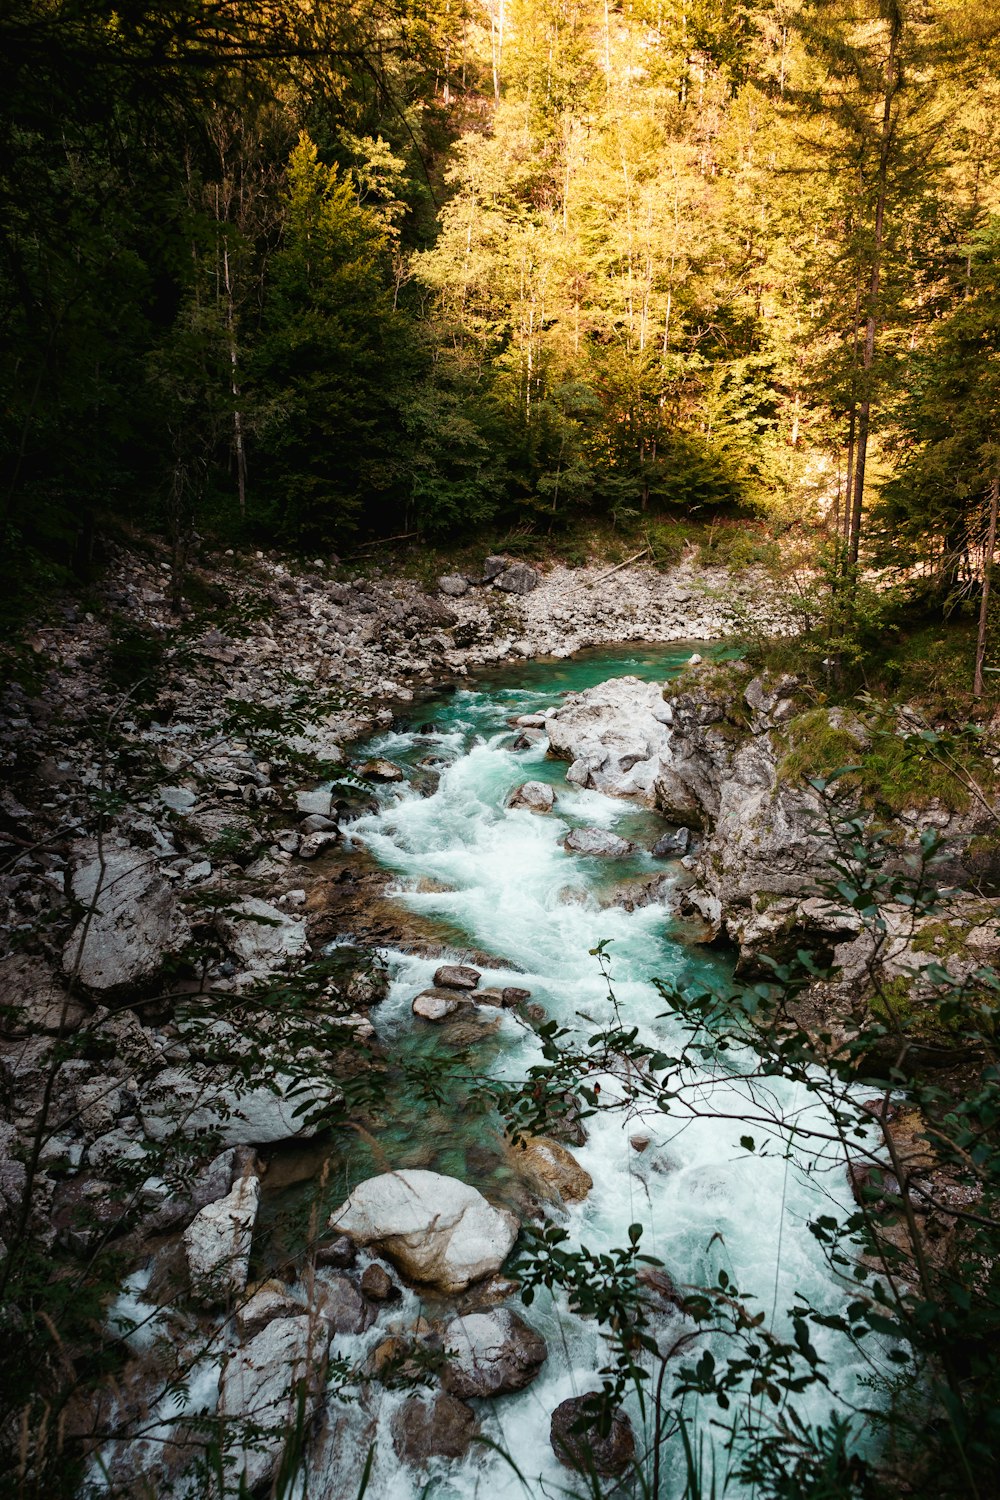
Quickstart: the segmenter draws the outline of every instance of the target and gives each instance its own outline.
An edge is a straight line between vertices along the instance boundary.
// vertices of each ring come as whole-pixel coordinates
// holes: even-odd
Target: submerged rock
[[[485,1398],[523,1389],[535,1378],[548,1355],[544,1339],[516,1314],[509,1309],[501,1307],[490,1310],[478,1310],[452,1319],[445,1328],[444,1337],[447,1361],[442,1374],[442,1385],[454,1395],[465,1398]]]
[[[686,827],[681,827],[674,832],[663,835],[652,848],[651,853],[655,858],[680,858],[688,852],[691,840],[691,830]]]
[[[555,792],[549,784],[538,781],[528,781],[517,788],[512,795],[508,805],[512,808],[523,808],[536,813],[545,813],[551,811],[555,804]]]
[[[562,1402],[551,1415],[550,1441],[557,1458],[566,1467],[583,1474],[595,1473],[607,1477],[621,1475],[634,1459],[635,1445],[632,1425],[626,1413],[618,1409],[613,1412],[609,1431],[602,1436],[595,1406],[599,1393],[586,1396],[574,1397]]]
[[[331,1217],[330,1226],[359,1244],[373,1246],[416,1281],[432,1283],[444,1292],[455,1293],[498,1270],[513,1246],[520,1225],[510,1212],[494,1207],[474,1188],[454,1178],[427,1170],[405,1169],[365,1180]]]
[[[223,1302],[243,1291],[247,1283],[252,1237],[260,1196],[260,1182],[256,1175],[247,1175],[238,1181],[226,1196],[200,1209],[183,1235],[193,1296],[208,1304]]]
[[[393,1444],[397,1456],[402,1462],[418,1467],[435,1458],[460,1459],[466,1455],[478,1430],[475,1414],[467,1405],[446,1392],[432,1397],[412,1396],[405,1400],[394,1415],[391,1424]]]
[[[635,848],[634,844],[609,831],[593,828],[574,829],[563,841],[563,846],[566,851],[594,857],[611,858],[622,858],[633,852]]]

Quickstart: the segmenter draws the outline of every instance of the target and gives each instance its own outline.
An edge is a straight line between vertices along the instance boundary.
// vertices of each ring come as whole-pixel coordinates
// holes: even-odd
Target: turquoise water
[[[438,924],[455,961],[473,952],[492,955],[500,967],[485,974],[483,984],[526,987],[547,1015],[585,1039],[614,1018],[607,986],[591,950],[607,943],[619,1013],[644,1042],[673,1051],[681,1034],[652,980],[726,979],[730,967],[724,954],[691,945],[672,912],[672,895],[630,912],[612,903],[615,887],[673,868],[647,853],[666,825],[651,811],[566,784],[564,764],[546,759],[544,742],[517,751],[510,718],[558,704],[561,693],[627,674],[660,681],[676,673],[694,646],[591,652],[579,660],[523,664],[415,709],[411,719],[372,740],[364,750],[404,766],[415,783],[382,789],[379,810],[351,824],[350,834],[392,875],[396,901]],[[684,1078],[686,1100],[671,1113],[641,1117],[614,1107],[587,1121],[588,1141],[573,1152],[595,1183],[585,1201],[558,1214],[573,1242],[598,1251],[626,1243],[629,1224],[643,1224],[643,1250],[661,1258],[678,1284],[712,1284],[722,1268],[779,1329],[797,1291],[828,1310],[839,1309],[843,1294],[807,1224],[811,1216],[849,1212],[850,1193],[843,1170],[815,1158],[790,1161],[776,1139],[769,1154],[750,1154],[739,1144],[748,1111],[822,1122],[814,1095],[777,1079],[757,1093],[740,1074],[749,1061],[727,1054]],[[434,1475],[431,1495],[458,1498],[565,1494],[567,1475],[550,1453],[548,1418],[560,1400],[595,1388],[608,1353],[597,1327],[557,1296],[534,1302],[527,1317],[548,1339],[550,1355],[541,1376],[523,1394],[479,1406],[484,1433],[516,1454],[525,1484],[503,1460],[485,1450]],[[329,1164],[325,1200],[334,1207],[358,1179],[393,1167],[424,1166],[456,1175],[525,1214],[524,1189],[505,1149],[498,1120],[460,1079],[430,1108],[400,1082],[389,1081],[384,1106]],[[410,1004],[441,962],[400,951],[385,954],[393,977],[390,995],[373,1016],[389,1060],[463,1058],[464,1073],[519,1080],[541,1054],[533,1028],[509,1013],[488,1013],[498,1027],[480,1041],[414,1020]],[[831,1332],[819,1345],[835,1372],[835,1394],[810,1392],[800,1399],[806,1420],[826,1418],[832,1404],[864,1400],[867,1371]],[[375,1424],[378,1457],[368,1493],[375,1500],[412,1500],[424,1483],[396,1464],[386,1426],[397,1398],[389,1395]],[[581,858],[561,848],[569,828],[596,825],[634,839],[642,848],[625,862]],[[556,787],[556,808],[544,816],[507,808],[511,791],[530,778]],[[682,1490],[676,1452],[669,1453],[661,1500]],[[702,1413],[686,1408],[711,1447],[715,1404]],[[621,1096],[620,1081],[596,1074],[611,1105]],[[638,1132],[651,1138],[641,1154],[629,1142]],[[641,1440],[645,1417],[636,1404],[631,1413]]]

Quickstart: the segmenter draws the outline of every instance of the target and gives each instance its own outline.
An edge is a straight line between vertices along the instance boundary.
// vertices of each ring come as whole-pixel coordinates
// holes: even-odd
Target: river
[[[606,941],[621,1018],[647,1043],[669,1049],[680,1033],[652,979],[725,981],[731,969],[727,955],[695,945],[671,913],[671,894],[630,911],[609,901],[621,884],[681,869],[647,853],[665,826],[652,811],[565,783],[565,765],[546,759],[544,741],[518,751],[509,719],[557,704],[561,693],[627,674],[660,681],[677,672],[693,646],[595,651],[575,660],[526,664],[420,707],[411,724],[377,736],[364,750],[404,766],[412,779],[437,777],[433,791],[406,783],[381,790],[378,809],[350,825],[349,834],[391,874],[399,904],[433,921],[452,959],[491,954],[503,966],[484,974],[483,984],[523,986],[551,1018],[584,1038],[613,1020],[608,988],[592,950]],[[585,1201],[558,1215],[573,1243],[597,1251],[626,1244],[629,1224],[643,1224],[642,1249],[662,1259],[676,1283],[713,1284],[722,1269],[781,1333],[795,1293],[827,1312],[841,1309],[845,1294],[808,1225],[819,1212],[841,1218],[853,1207],[843,1167],[765,1146],[759,1128],[755,1153],[740,1145],[749,1087],[739,1075],[750,1059],[729,1052],[686,1080],[697,1108],[635,1119],[605,1110],[587,1121],[588,1140],[572,1150],[595,1184]],[[466,1500],[584,1493],[584,1485],[556,1462],[549,1445],[549,1414],[562,1399],[596,1389],[608,1354],[596,1324],[571,1312],[566,1296],[541,1294],[524,1316],[548,1341],[549,1357],[539,1377],[522,1393],[476,1404],[484,1435],[515,1458],[519,1472],[491,1448],[474,1448],[468,1460],[432,1471],[431,1485],[396,1462],[386,1424],[403,1393],[386,1395],[377,1415],[365,1397],[326,1460],[331,1469],[315,1492],[349,1498],[369,1440],[377,1445],[369,1500],[414,1500],[422,1494]],[[468,1091],[457,1081],[433,1108],[405,1086],[386,1101],[376,1126],[328,1160],[322,1207],[336,1206],[358,1180],[379,1171],[416,1165],[459,1176],[499,1202],[524,1205],[495,1116],[470,1104]],[[430,1061],[455,1055],[447,1030],[415,1020],[409,1007],[442,959],[388,950],[391,993],[372,1015],[388,1055]],[[813,1336],[834,1389],[813,1388],[794,1399],[801,1418],[813,1424],[866,1401],[869,1370],[840,1335],[819,1330]],[[540,1055],[533,1029],[504,1011],[497,1031],[461,1053],[469,1069],[516,1080]],[[567,831],[584,826],[612,829],[643,850],[622,862],[580,857],[561,848]],[[684,1414],[717,1462],[720,1495],[725,1464],[716,1423],[725,1416],[714,1403],[688,1399]],[[556,809],[545,816],[506,807],[512,790],[528,779],[548,781],[556,789]],[[774,1079],[769,1090],[776,1113],[807,1120],[821,1108],[800,1086]],[[680,1445],[669,1452],[660,1500],[685,1493]],[[337,1351],[361,1358],[385,1333],[383,1329],[340,1344]],[[400,1328],[427,1308],[410,1292],[395,1315]],[[648,1419],[633,1398],[629,1407],[640,1450],[648,1436]],[[265,1210],[271,1225],[294,1201],[287,1192]],[[710,1345],[722,1359],[727,1349],[718,1335],[691,1348],[688,1360]],[[642,1152],[630,1142],[637,1133],[650,1137]]]

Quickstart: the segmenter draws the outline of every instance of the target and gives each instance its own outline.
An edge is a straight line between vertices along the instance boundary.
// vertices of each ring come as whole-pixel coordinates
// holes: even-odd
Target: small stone
[[[461,597],[467,593],[469,589],[468,581],[460,574],[441,576],[438,580],[439,591],[449,597]]]
[[[336,846],[340,839],[340,831],[335,829],[331,831],[318,831],[307,834],[300,842],[297,852],[299,858],[308,861],[316,858]]]
[[[339,1269],[347,1269],[354,1265],[357,1258],[357,1250],[352,1240],[347,1235],[340,1235],[331,1242],[319,1246],[316,1251],[315,1260],[316,1267],[329,1267]]]
[[[363,1272],[360,1283],[361,1291],[370,1299],[379,1302],[397,1300],[401,1295],[400,1290],[382,1266],[372,1262]]]
[[[183,814],[191,810],[196,804],[198,799],[196,793],[186,788],[178,786],[160,786],[157,791],[160,801],[171,810],[179,814]]]
[[[523,988],[508,986],[502,990],[503,1004],[504,1008],[512,1008],[524,1004],[530,1000],[532,992]]]
[[[445,965],[438,968],[435,973],[433,979],[434,986],[464,990],[474,990],[481,978],[481,972],[470,966],[460,965]]]
[[[637,1153],[642,1154],[648,1149],[652,1139],[650,1135],[636,1134],[630,1137],[630,1145]]]
[[[379,782],[394,783],[401,782],[406,778],[402,768],[383,758],[375,758],[364,762],[358,768],[357,775],[366,780]]]
[[[691,830],[686,827],[680,827],[676,832],[664,835],[656,842],[651,851],[654,858],[679,858],[687,853],[691,839]]]

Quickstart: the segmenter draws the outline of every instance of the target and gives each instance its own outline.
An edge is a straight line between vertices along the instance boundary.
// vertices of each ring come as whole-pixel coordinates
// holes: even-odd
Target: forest
[[[0,1491],[23,1500],[394,1500],[987,1500],[998,1491],[1000,1300],[1000,618],[994,570],[1000,502],[1000,8],[991,0],[9,0],[0,9],[0,1329]]]
[[[56,0],[5,7],[2,210],[4,568],[17,583],[84,564],[102,520],[155,528],[183,551],[193,531],[307,549],[414,532],[431,540],[487,531],[562,535],[584,516],[610,522],[744,514],[783,530],[823,519],[848,556],[932,577],[948,596],[981,572],[995,456],[998,220],[997,21],[990,3],[910,3],[543,0],[428,0],[424,3],[102,5]]]

